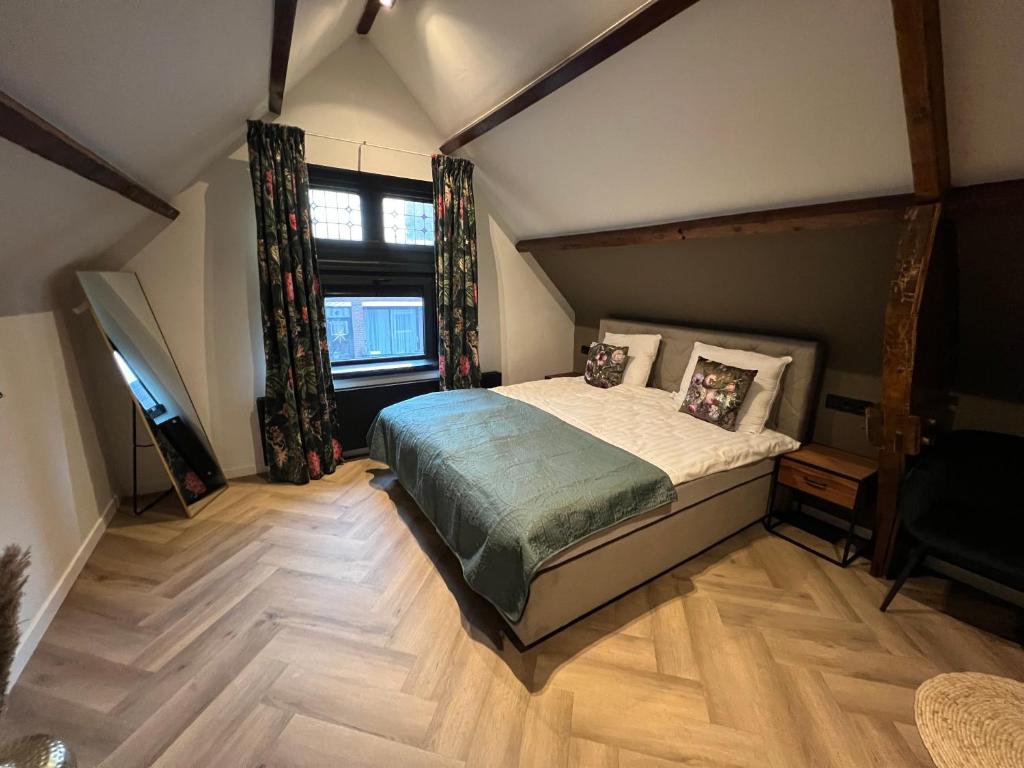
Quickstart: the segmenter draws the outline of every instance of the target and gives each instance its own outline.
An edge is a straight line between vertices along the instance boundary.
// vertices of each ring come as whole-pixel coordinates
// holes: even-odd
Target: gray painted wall
[[[880,346],[870,342],[881,337],[886,294],[894,260],[898,233],[895,226],[884,225],[847,230],[699,240],[663,245],[539,253],[536,258],[576,311],[577,326],[595,329],[602,316],[631,316],[689,324],[763,331],[824,339],[829,344],[828,367],[851,372],[877,374],[880,369]]]
[[[870,400],[878,399],[882,331],[887,290],[895,257],[899,229],[891,224],[856,229],[698,240],[662,245],[538,253],[537,260],[575,310],[577,323],[575,354],[576,370],[581,370],[586,357],[578,349],[596,338],[598,321],[605,316],[631,317],[686,324],[740,329],[821,339],[828,346],[823,390]],[[870,454],[860,417],[819,409],[815,439]]]
[[[1024,215],[990,215],[961,219],[958,224],[960,305],[959,310],[960,333],[956,385],[960,393],[1024,404]]]
[[[841,230],[689,241],[663,245],[539,253],[534,256],[576,312],[575,367],[581,371],[585,360],[579,346],[595,341],[600,317],[617,316],[815,337],[828,346],[823,393],[832,392],[869,400],[878,399],[884,307],[898,239],[897,224]],[[1024,419],[1024,321],[1021,298],[1024,294],[1024,216],[986,215],[958,222],[959,274],[959,337],[955,390],[962,395],[956,425],[1019,432]],[[861,418],[819,408],[815,439],[870,455]]]

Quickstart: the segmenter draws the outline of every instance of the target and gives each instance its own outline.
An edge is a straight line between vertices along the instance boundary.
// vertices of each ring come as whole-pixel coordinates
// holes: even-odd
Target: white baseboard
[[[258,474],[266,469],[253,465],[245,466],[232,468],[222,469],[225,478],[229,480]]]
[[[41,607],[30,621],[27,629],[23,632],[21,641],[13,661],[11,680],[12,687],[16,683],[21,673],[74,584],[118,508],[118,497],[114,495],[108,503],[103,512]]]

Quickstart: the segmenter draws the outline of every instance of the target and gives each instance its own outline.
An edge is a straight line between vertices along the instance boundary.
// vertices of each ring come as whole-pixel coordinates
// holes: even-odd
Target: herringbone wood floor
[[[13,692],[9,724],[16,730],[59,733],[76,746],[83,766],[507,766],[580,767],[765,766],[772,768],[931,765],[913,724],[913,690],[923,680],[943,670],[976,670],[1022,678],[1024,655],[1020,648],[901,595],[887,616],[876,609],[886,586],[859,567],[841,571],[754,527],[524,653],[499,641],[494,613],[463,586],[457,563],[384,468],[363,459],[347,463],[332,477],[305,487],[270,486],[257,479],[238,482],[216,503],[192,521],[157,512],[139,520],[121,515],[107,532]]]

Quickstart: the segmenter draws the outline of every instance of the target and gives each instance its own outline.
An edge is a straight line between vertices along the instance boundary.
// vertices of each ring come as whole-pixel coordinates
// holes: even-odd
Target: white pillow
[[[662,338],[660,334],[622,334],[606,332],[602,343],[628,347],[628,354],[627,363],[621,384],[643,387],[647,386],[653,364]]]
[[[732,366],[757,371],[755,378],[739,411],[736,432],[755,433],[762,432],[772,412],[785,368],[792,360],[790,356],[774,357],[750,351],[731,349],[696,342],[678,391],[674,399],[677,407],[681,408],[699,357]]]

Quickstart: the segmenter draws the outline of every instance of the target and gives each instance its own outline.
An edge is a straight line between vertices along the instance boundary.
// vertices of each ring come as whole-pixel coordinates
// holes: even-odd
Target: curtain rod
[[[346,138],[323,134],[306,130],[305,135],[311,136],[363,146],[398,152],[425,157],[431,157],[433,154],[376,144],[365,141],[359,141]]]

